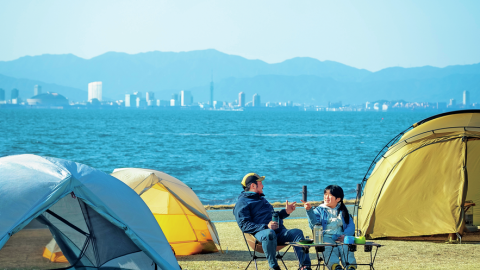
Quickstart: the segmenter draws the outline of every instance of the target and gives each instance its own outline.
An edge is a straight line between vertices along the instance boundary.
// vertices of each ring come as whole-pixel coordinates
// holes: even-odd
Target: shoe
[[[334,270],[343,270],[342,266],[338,264],[334,263],[336,264],[333,264],[331,269]]]
[[[282,269],[278,266],[271,268],[268,269],[273,270],[280,270]]]
[[[350,265],[347,270],[356,270],[356,267],[351,265]]]

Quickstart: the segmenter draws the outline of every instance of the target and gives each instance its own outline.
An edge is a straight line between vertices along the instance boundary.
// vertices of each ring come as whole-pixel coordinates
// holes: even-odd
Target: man
[[[290,204],[286,200],[286,207],[279,212],[279,222],[272,221],[272,215],[274,211],[273,206],[264,198],[263,189],[263,182],[265,176],[261,177],[254,173],[248,173],[243,179],[241,183],[244,189],[239,196],[233,211],[237,222],[242,232],[252,234],[256,239],[262,243],[262,247],[268,261],[270,268],[276,270],[280,269],[276,257],[276,248],[277,244],[283,244],[286,242],[296,242],[304,239],[303,231],[297,229],[287,230],[283,224],[283,219],[287,218],[296,208],[296,201]],[[302,248],[296,247],[294,249],[300,264],[307,266],[303,269],[310,269],[311,262],[309,256],[304,254]]]

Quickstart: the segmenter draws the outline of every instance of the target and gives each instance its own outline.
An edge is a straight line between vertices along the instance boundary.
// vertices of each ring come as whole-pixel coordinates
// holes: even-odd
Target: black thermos
[[[272,215],[272,221],[279,223],[279,216],[278,212],[274,211]]]

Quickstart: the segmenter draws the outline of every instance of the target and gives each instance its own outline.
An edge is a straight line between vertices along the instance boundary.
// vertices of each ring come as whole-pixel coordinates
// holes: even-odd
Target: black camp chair
[[[243,233],[243,236],[248,249],[251,256],[251,260],[250,261],[245,269],[246,270],[250,265],[253,260],[255,263],[255,268],[258,269],[257,264],[257,259],[266,259],[266,257],[264,256],[257,256],[257,253],[265,254],[264,253],[261,243],[251,234],[245,233]],[[284,244],[286,245],[277,245],[276,249],[277,253],[276,258],[282,262],[286,270],[287,268],[283,260],[283,258],[291,246]],[[289,247],[282,253],[279,251],[286,247]]]

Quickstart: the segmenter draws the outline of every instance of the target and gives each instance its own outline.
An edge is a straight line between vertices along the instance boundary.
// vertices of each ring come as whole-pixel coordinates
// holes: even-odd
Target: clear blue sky
[[[286,1],[277,0],[233,1],[225,0],[121,1],[117,0],[47,1],[0,0],[0,61],[9,61],[26,55],[57,54],[71,53],[84,58],[91,58],[109,51],[125,52],[132,54],[151,51],[187,51],[213,48],[226,53],[273,63],[300,56],[306,56],[322,60],[330,60],[373,71],[392,66],[412,67],[428,65],[440,67],[459,64],[471,64],[480,62],[480,1],[405,0],[399,1],[332,0]]]

